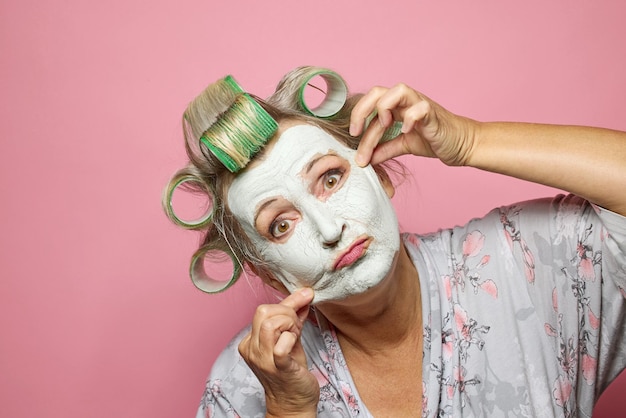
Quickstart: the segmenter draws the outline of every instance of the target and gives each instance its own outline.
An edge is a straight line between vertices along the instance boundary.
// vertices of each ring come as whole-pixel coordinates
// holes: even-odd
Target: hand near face
[[[375,87],[362,97],[352,111],[351,119],[350,134],[356,136],[363,134],[357,153],[356,160],[359,165],[377,164],[394,157],[406,154],[438,158],[447,165],[465,165],[473,149],[475,134],[479,124],[475,121],[455,115],[445,109],[425,96],[404,84],[399,84],[391,88]],[[379,140],[384,132],[395,121],[402,121],[402,134],[388,142],[379,144]],[[371,114],[376,111],[377,116],[363,133],[366,119]]]
[[[313,290],[306,288],[294,292],[278,304],[259,305],[253,319],[251,332],[239,343],[239,352],[260,381],[265,390],[267,410],[267,416],[316,416],[317,406],[319,398],[319,385],[314,375],[309,372],[305,353],[300,340],[301,332],[309,311],[309,305],[313,299]]]

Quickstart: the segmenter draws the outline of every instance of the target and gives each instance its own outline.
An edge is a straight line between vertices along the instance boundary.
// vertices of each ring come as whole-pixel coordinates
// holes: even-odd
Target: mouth
[[[357,238],[349,247],[338,256],[334,263],[333,268],[334,271],[347,267],[353,264],[362,257],[364,256],[373,238],[366,236]]]

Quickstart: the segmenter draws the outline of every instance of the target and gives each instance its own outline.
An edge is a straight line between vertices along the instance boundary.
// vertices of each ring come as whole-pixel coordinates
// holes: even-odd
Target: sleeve
[[[537,309],[543,313],[545,333],[554,340],[554,349],[547,353],[555,359],[560,375],[553,385],[552,395],[557,405],[585,414],[607,386],[626,366],[626,298],[626,218],[591,204],[580,197],[560,195],[551,200],[539,200],[501,209],[501,221],[518,265],[524,272]]]
[[[214,417],[233,418],[239,418],[240,416],[233,407],[225,394],[220,390],[221,380],[211,380],[209,379],[206,384],[205,390],[203,394],[201,402],[197,412],[196,418],[210,418]]]
[[[250,329],[246,328],[239,333],[228,345],[216,360],[213,366],[205,387],[196,418],[238,418],[242,417],[261,418],[265,416],[265,400],[263,388],[256,377],[240,355],[237,348],[240,341]]]
[[[605,263],[605,270],[607,275],[613,279],[620,290],[621,295],[626,296],[626,217],[610,211],[596,205],[593,205],[594,209],[602,223],[605,232],[603,235],[606,258]]]

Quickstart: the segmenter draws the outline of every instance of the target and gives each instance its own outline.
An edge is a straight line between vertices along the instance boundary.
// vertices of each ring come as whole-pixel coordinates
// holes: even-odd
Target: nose
[[[323,202],[315,201],[305,212],[305,216],[308,216],[314,228],[316,228],[322,241],[322,245],[326,248],[332,248],[338,244],[346,227],[345,221],[335,215],[327,208],[325,206]]]
[[[341,239],[343,232],[346,227],[345,222],[340,224],[336,224],[340,227],[336,228],[332,231],[328,231],[331,233],[327,236],[321,234],[323,239],[322,244],[324,248],[333,248],[338,245]]]

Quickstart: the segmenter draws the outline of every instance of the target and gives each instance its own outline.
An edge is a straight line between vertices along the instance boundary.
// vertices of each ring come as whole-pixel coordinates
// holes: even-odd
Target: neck
[[[400,250],[389,275],[377,286],[362,294],[353,296],[341,301],[326,302],[318,305],[318,309],[334,326],[342,345],[348,344],[364,352],[374,353],[398,346],[410,338],[416,338],[421,339],[422,330],[421,311],[421,298],[418,273],[402,244]]]

